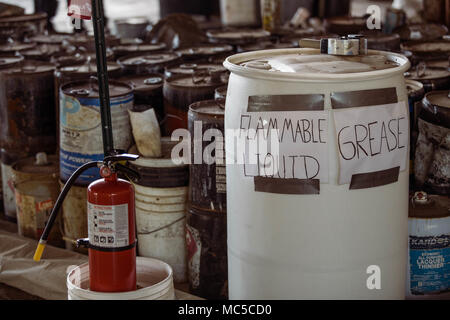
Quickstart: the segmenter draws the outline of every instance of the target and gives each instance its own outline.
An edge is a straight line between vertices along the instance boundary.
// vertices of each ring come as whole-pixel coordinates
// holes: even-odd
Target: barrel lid
[[[59,46],[43,44],[42,44],[30,49],[19,51],[21,52],[19,53],[28,58],[47,56],[52,56],[57,54],[61,52],[61,48]]]
[[[201,101],[194,103],[189,106],[189,112],[204,115],[223,118],[224,117],[225,109],[225,100],[223,99],[218,99],[214,100],[209,100]]]
[[[48,155],[46,163],[38,164],[36,157],[31,157],[19,160],[15,162],[12,166],[13,170],[24,173],[35,174],[43,174],[48,175],[55,174],[59,172],[59,166],[58,157],[55,155]]]
[[[411,40],[416,41],[429,41],[438,39],[442,37],[448,33],[448,29],[446,26],[439,24],[425,23],[427,24],[412,24],[406,25],[396,30],[396,31],[400,36],[403,41],[407,41]]]
[[[73,96],[81,98],[99,98],[98,86],[92,81],[78,81],[76,82],[71,82],[66,84],[61,87],[63,93],[69,96]],[[117,97],[126,95],[132,93],[132,88],[127,84],[113,81],[109,81],[109,86],[110,98]]]
[[[30,38],[30,41],[43,44],[61,44],[66,40],[68,40],[70,36],[69,35],[59,34],[49,34],[51,35],[39,34],[41,35],[37,35]]]
[[[444,108],[448,108],[450,112],[450,91],[432,91],[425,95],[425,100],[432,105],[438,107]]]
[[[211,42],[217,42],[242,43],[243,43],[256,41],[262,39],[270,37],[270,32],[262,29],[237,28],[226,28],[228,29],[211,30],[207,31],[207,35]]]
[[[138,45],[143,44],[144,41],[142,39],[136,38],[120,38],[120,45],[126,46],[133,45]]]
[[[184,57],[197,56],[209,56],[223,53],[227,52],[231,52],[233,50],[232,46],[224,44],[225,45],[216,44],[218,45],[211,45],[207,44],[209,45],[200,45],[188,48],[182,49],[177,50],[176,53]]]
[[[152,66],[164,64],[173,61],[177,60],[179,57],[177,54],[168,52],[160,52],[162,53],[157,53],[141,55],[126,56],[118,60],[119,63],[128,66]]]
[[[321,54],[318,49],[301,48],[299,49],[285,49],[267,50],[238,54],[230,57],[224,62],[224,66],[233,72],[243,75],[255,77],[261,77],[265,79],[294,79],[303,81],[312,80],[343,81],[341,80],[361,79],[365,80],[371,78],[384,77],[388,74],[395,73],[404,73],[410,66],[408,59],[402,55],[388,52],[375,51],[369,50],[368,55],[354,56],[338,56]]]
[[[237,51],[240,52],[244,52],[261,50],[268,49],[293,48],[298,47],[298,43],[296,43],[293,41],[286,41],[274,42],[276,43],[269,41],[261,41],[255,43],[247,44],[238,46]]]
[[[194,63],[185,63],[179,64],[172,66],[166,67],[166,74],[169,76],[173,74],[184,74],[191,75],[200,70],[209,70],[213,72],[227,72],[226,68],[219,64],[211,63],[198,63],[192,62]]]
[[[446,52],[450,52],[450,41],[428,41],[430,42],[411,43],[407,43],[403,45],[403,48],[414,53],[429,53]]]
[[[4,17],[0,18],[0,24],[15,23],[25,22],[32,21],[47,19],[47,14],[42,12],[38,13],[15,16]]]
[[[430,219],[435,218],[442,218],[450,216],[450,198],[445,196],[431,195],[427,195],[426,201],[416,201],[414,196],[411,200],[409,207],[409,217],[412,218]]]
[[[125,76],[118,79],[117,81],[126,83],[132,87],[134,91],[151,91],[155,89],[161,88],[163,86],[164,82],[163,76],[159,74],[146,74],[144,75],[135,75]]]
[[[189,166],[185,164],[177,165],[172,160],[172,149],[180,142],[176,141],[172,141],[170,137],[161,137],[161,146],[162,156],[159,158],[149,158],[141,157],[135,161],[133,161],[133,165],[138,166],[154,168],[182,167]],[[129,149],[129,153],[134,154],[139,154],[136,146],[134,146]]]
[[[81,65],[78,65],[66,66],[59,69],[61,73],[66,74],[97,74],[97,64],[91,61],[90,63],[86,63]],[[107,64],[107,68],[108,72],[112,72],[117,71],[121,69],[120,67],[121,66],[116,63],[112,62],[108,62]]]
[[[30,60],[24,60],[19,66],[7,69],[3,72],[7,72],[9,74],[38,74],[43,73],[54,72],[56,66],[52,63],[38,61]]]
[[[54,56],[51,58],[51,62],[55,63],[60,69],[64,67],[79,65],[85,62],[86,61],[86,57],[78,53],[77,53],[73,55],[70,55]]]
[[[87,44],[91,46],[95,44],[95,39],[94,35],[82,34],[74,34],[76,35],[69,38],[69,42],[75,45],[80,46]],[[106,34],[105,36],[105,40],[107,45],[112,45],[110,44],[116,45],[120,44],[120,38],[116,36],[110,34]]]
[[[220,86],[227,82],[228,80],[224,73],[218,71],[216,74],[212,75],[209,74],[208,70],[200,70],[191,75],[175,75],[171,77],[166,79],[166,83],[170,84],[171,86],[175,86],[185,88],[194,88],[211,87],[215,87]]]
[[[415,81],[428,80],[435,80],[442,79],[446,78],[450,76],[450,72],[448,68],[428,67],[421,68],[420,66],[415,66],[417,67],[413,70],[408,72],[405,76],[408,79],[417,80]]]
[[[26,43],[16,42],[13,42],[2,45],[0,45],[0,52],[7,53],[11,53],[19,51],[21,51],[34,48],[36,47],[36,43]]]
[[[11,67],[24,60],[23,59],[25,58],[18,56],[0,56],[0,69]]]
[[[162,43],[155,43],[151,44],[137,44],[121,45],[113,47],[112,51],[117,52],[127,52],[131,53],[138,52],[149,52],[163,50],[166,48],[166,44]]]

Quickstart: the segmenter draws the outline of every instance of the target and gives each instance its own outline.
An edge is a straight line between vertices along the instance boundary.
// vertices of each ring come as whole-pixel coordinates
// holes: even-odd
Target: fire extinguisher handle
[[[119,163],[116,163],[115,166],[116,171],[119,171],[123,173],[129,177],[131,179],[136,182],[136,181],[140,180],[141,176],[140,173],[130,168]]]
[[[103,159],[104,163],[111,163],[125,161],[134,161],[138,159],[139,157],[138,155],[123,153],[125,154],[119,154],[107,156]]]

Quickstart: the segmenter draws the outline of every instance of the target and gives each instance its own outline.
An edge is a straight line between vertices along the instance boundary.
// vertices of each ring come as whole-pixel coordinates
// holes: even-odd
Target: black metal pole
[[[105,22],[103,6],[103,0],[92,0],[93,25],[95,41],[97,64],[97,73],[99,85],[99,92],[100,108],[102,127],[102,133],[104,152],[105,156],[111,155],[114,148],[111,117],[109,89],[107,68],[106,49],[106,45],[104,32]]]

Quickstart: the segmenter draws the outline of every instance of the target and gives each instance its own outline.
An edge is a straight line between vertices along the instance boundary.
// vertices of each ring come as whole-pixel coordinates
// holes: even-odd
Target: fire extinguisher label
[[[104,248],[119,248],[129,246],[129,241],[128,204],[109,206],[100,205],[88,203],[88,232],[91,245]]]

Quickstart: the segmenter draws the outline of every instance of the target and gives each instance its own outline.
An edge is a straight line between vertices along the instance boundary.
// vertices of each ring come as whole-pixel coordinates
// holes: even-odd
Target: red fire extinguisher
[[[90,162],[80,167],[69,179],[56,202],[38,245],[34,259],[38,262],[42,254],[52,226],[63,201],[73,183],[82,172],[92,167],[99,167],[102,178],[90,184],[88,188],[88,234],[89,238],[77,240],[77,245],[88,247],[89,257],[90,290],[100,292],[123,292],[136,290],[136,233],[134,188],[130,182],[118,178],[117,173],[120,171],[134,178],[140,178],[138,173],[119,163],[121,161],[135,161],[139,156],[128,154],[120,154],[106,157],[102,162]]]

